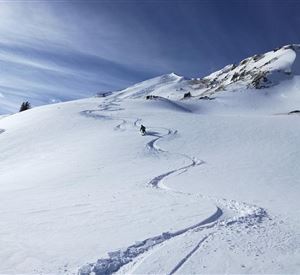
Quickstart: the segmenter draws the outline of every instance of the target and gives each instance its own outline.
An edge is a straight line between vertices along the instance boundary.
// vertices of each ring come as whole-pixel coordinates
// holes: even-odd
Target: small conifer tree
[[[31,109],[31,106],[29,102],[27,100],[25,103],[24,101],[21,105],[19,112],[25,111],[26,110]]]

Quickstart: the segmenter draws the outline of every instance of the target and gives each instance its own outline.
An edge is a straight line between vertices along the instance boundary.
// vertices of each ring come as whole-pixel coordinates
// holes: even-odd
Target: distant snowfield
[[[297,75],[275,87],[259,90],[240,90],[220,93],[214,100],[193,100],[177,101],[160,98],[144,100],[149,91],[149,82],[120,93],[104,98],[93,98],[45,106],[2,118],[0,125],[0,273],[61,274],[108,274],[113,272],[134,274],[257,273],[300,273],[300,181],[299,159],[300,155],[300,117],[297,113],[288,115],[290,111],[300,109],[300,80]],[[170,75],[167,80],[171,94],[178,88],[178,76]],[[139,135],[140,124],[147,126],[147,136]],[[157,89],[157,79],[150,82],[151,89]],[[159,90],[162,84],[158,78]]]

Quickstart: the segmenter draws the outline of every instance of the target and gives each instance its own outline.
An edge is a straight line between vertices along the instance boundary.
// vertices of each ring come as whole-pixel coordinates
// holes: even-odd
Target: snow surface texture
[[[168,240],[183,234],[190,230],[208,227],[209,229],[215,225],[222,226],[226,225],[228,226],[237,222],[244,223],[248,226],[261,223],[263,218],[267,218],[267,214],[265,210],[261,208],[243,203],[239,203],[235,201],[229,202],[225,200],[221,201],[215,199],[211,199],[216,203],[216,212],[208,218],[193,225],[174,232],[164,232],[160,235],[152,237],[132,245],[125,249],[107,253],[109,254],[109,258],[98,259],[96,263],[85,265],[79,269],[79,275],[87,275],[92,273],[99,274],[110,274],[119,270],[122,266],[127,264],[139,255],[143,253],[151,248]],[[165,178],[175,173],[182,172],[186,172],[191,168],[205,163],[183,154],[175,154],[189,160],[191,164],[164,173],[155,177],[148,183],[150,186],[163,188],[170,191],[172,189],[159,185]],[[154,138],[148,142],[146,146],[157,153],[170,153],[158,147],[156,144],[160,139],[177,132],[170,129],[160,128],[167,133],[160,135],[159,132],[147,131],[147,136],[153,136]],[[171,270],[170,274],[175,273],[188,259],[212,233],[210,233],[201,240],[190,253],[186,256]],[[223,214],[222,210],[218,205],[225,207],[229,210],[235,210],[234,214],[232,217],[225,219],[221,219],[220,222],[216,223]],[[121,109],[116,107],[115,99],[102,106],[101,111],[116,111]],[[94,111],[85,112],[84,114],[95,118]],[[113,119],[110,116],[106,117],[101,114],[101,118]],[[116,127],[128,122],[122,119],[123,122]],[[186,193],[180,192],[181,195]],[[188,193],[185,195],[193,195]],[[136,119],[135,126],[137,121]]]
[[[0,273],[47,274],[125,274],[266,273],[300,273],[300,211],[299,204],[300,186],[299,182],[300,132],[299,116],[300,102],[300,77],[294,73],[267,88],[256,89],[246,83],[241,89],[213,93],[214,100],[179,100],[184,92],[177,86],[190,87],[190,82],[173,74],[143,82],[118,93],[101,98],[93,98],[45,106],[0,118]],[[282,70],[295,67],[294,48],[283,48],[272,53],[291,57],[280,64]],[[142,137],[138,131],[141,124],[145,125],[147,134]]]

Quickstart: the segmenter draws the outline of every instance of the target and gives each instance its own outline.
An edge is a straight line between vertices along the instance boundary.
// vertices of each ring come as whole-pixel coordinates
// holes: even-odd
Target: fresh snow
[[[185,92],[198,84],[173,73],[142,82],[112,95],[44,106],[0,118],[0,274],[109,274],[113,272],[135,274],[268,273],[300,273],[300,239],[299,180],[300,134],[299,113],[291,111],[300,110],[300,78],[295,71],[296,51],[293,45],[268,53],[256,63],[277,58],[267,72],[280,70],[286,78],[275,78],[280,81],[260,90],[248,84],[253,80],[247,79],[231,85],[236,88],[212,92],[213,100],[199,100],[194,93],[195,98],[180,100]],[[145,125],[147,133],[144,137],[138,132],[141,124]]]

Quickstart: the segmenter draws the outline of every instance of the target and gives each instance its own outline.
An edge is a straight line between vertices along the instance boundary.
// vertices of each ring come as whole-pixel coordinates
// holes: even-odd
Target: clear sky
[[[63,100],[87,96],[99,91],[116,90],[157,75],[173,72],[189,77],[199,77],[204,76],[228,64],[233,63],[253,54],[269,51],[276,47],[292,43],[300,43],[300,1],[280,0],[266,1],[247,0],[183,1],[144,0],[130,1],[126,0],[114,1],[0,1],[0,102],[2,93],[20,94],[24,93],[44,95],[50,98],[59,98]]]

